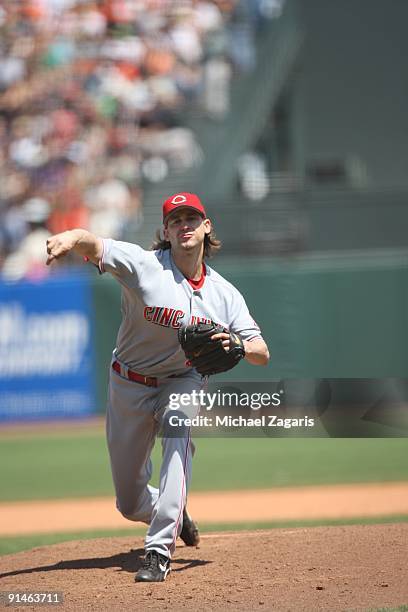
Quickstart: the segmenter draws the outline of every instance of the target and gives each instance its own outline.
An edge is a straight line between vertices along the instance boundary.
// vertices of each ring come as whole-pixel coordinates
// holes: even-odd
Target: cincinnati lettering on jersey
[[[166,327],[170,327],[177,329],[181,327],[181,321],[186,314],[181,310],[168,307],[150,306],[146,306],[144,309],[144,318],[148,321],[152,323]],[[207,323],[212,323],[212,320],[208,318],[192,315],[189,324],[196,324],[200,322]]]
[[[184,316],[184,312],[182,310],[171,308],[154,306],[152,307],[146,306],[144,309],[144,318],[148,321],[160,325],[167,327],[171,327],[177,329],[181,327],[181,320]]]
[[[211,324],[213,321],[210,319],[204,317],[200,317],[193,315],[192,315],[190,320],[190,324],[193,325],[200,323],[206,323]]]

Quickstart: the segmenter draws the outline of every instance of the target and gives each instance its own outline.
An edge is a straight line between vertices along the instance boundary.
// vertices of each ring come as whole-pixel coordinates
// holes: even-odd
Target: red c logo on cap
[[[187,198],[183,195],[178,195],[174,196],[170,203],[174,205],[177,205],[187,201]]]

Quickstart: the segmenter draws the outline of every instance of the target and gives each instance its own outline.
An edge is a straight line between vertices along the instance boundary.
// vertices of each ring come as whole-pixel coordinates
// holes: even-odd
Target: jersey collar
[[[177,281],[182,283],[186,290],[195,291],[201,289],[204,284],[207,275],[209,270],[203,261],[202,275],[198,281],[193,281],[185,277],[184,275],[179,269],[175,263],[170,248],[168,251],[169,260]]]
[[[202,264],[202,270],[200,278],[201,279],[195,280],[187,278],[188,283],[189,283],[193,290],[197,290],[201,289],[204,283],[207,272],[207,271],[204,261]]]

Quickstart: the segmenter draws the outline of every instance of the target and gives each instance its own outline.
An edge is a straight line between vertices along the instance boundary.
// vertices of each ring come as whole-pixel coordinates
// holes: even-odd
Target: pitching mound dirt
[[[359,610],[408,604],[408,524],[388,524],[383,525],[290,529],[203,535],[200,549],[178,546],[172,564],[172,571],[166,583],[152,584],[135,584],[133,578],[140,565],[143,554],[143,540],[129,537],[70,542],[2,557],[0,561],[0,590],[41,592],[48,590],[64,592],[64,610],[168,610],[172,611],[245,610]],[[39,608],[24,606],[26,610]]]

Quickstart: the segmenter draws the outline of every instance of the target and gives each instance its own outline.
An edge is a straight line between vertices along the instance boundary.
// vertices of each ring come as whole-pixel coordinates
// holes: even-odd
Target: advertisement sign
[[[96,407],[95,393],[91,307],[91,291],[88,277],[70,275],[46,280],[40,283],[24,282],[13,284],[0,284],[0,421],[32,420],[79,417],[86,416],[94,412]]]

